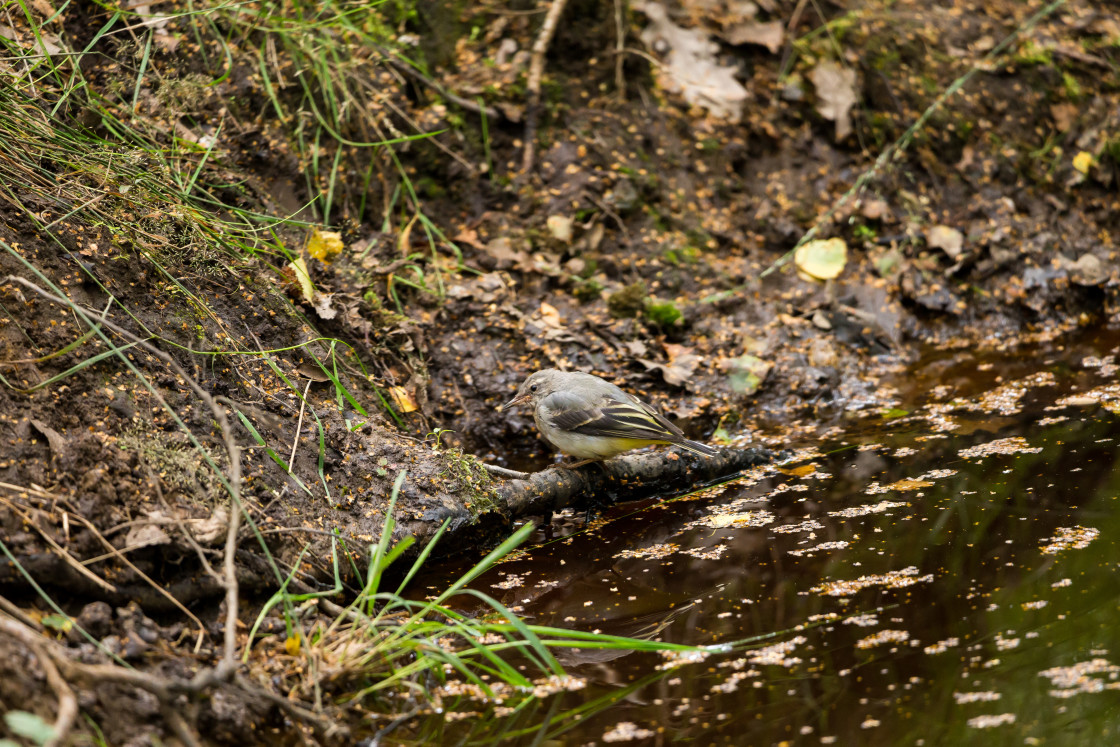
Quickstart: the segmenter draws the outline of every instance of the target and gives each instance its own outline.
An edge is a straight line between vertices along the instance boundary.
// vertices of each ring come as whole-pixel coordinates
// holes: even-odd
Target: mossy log
[[[497,490],[509,518],[531,515],[547,515],[570,506],[599,505],[645,498],[702,486],[713,481],[730,477],[748,468],[773,462],[777,454],[765,449],[724,449],[715,457],[705,457],[678,450],[659,451],[616,457],[610,460],[573,469],[556,466],[531,474],[525,479],[514,479],[504,483]]]

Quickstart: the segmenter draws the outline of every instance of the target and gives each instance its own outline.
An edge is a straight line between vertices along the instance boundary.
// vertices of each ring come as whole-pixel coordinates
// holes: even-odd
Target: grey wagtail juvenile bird
[[[535,422],[541,434],[555,448],[582,461],[563,465],[572,468],[592,462],[604,460],[633,449],[653,444],[673,444],[703,456],[715,456],[718,452],[709,446],[686,438],[680,429],[647,404],[597,376],[580,372],[565,372],[555,369],[545,369],[532,374],[521,385],[515,397],[501,407],[502,411],[527,402],[533,405]]]

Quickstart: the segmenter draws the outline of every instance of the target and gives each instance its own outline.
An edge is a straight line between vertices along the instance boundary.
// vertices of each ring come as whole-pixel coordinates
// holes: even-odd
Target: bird
[[[515,397],[498,409],[505,411],[527,402],[532,403],[535,422],[541,434],[548,443],[561,452],[580,460],[573,463],[560,463],[563,467],[573,468],[605,460],[624,452],[653,444],[672,444],[703,456],[715,456],[719,452],[706,444],[687,439],[681,430],[648,404],[598,376],[581,372],[567,372],[556,369],[544,369],[531,374],[520,386]]]

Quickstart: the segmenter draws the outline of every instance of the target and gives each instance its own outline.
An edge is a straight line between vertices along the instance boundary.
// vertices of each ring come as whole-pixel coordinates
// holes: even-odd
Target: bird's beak
[[[505,411],[530,400],[531,394],[526,393],[517,396],[499,408],[500,411]]]

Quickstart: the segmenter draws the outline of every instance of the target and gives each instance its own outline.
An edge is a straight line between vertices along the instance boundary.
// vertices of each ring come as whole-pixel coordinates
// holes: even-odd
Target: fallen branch
[[[524,143],[522,170],[523,175],[527,176],[534,166],[536,130],[540,114],[541,82],[546,54],[567,0],[552,0],[546,17],[532,47],[527,83],[529,97],[525,120]]]
[[[775,461],[776,455],[769,450],[749,448],[740,450],[724,449],[715,457],[704,457],[676,450],[644,453],[620,457],[574,470],[561,467],[553,467],[534,474],[527,479],[516,479],[498,486],[498,492],[511,518],[527,515],[546,515],[569,506],[634,500],[700,486],[711,481],[728,478],[749,468]]]

